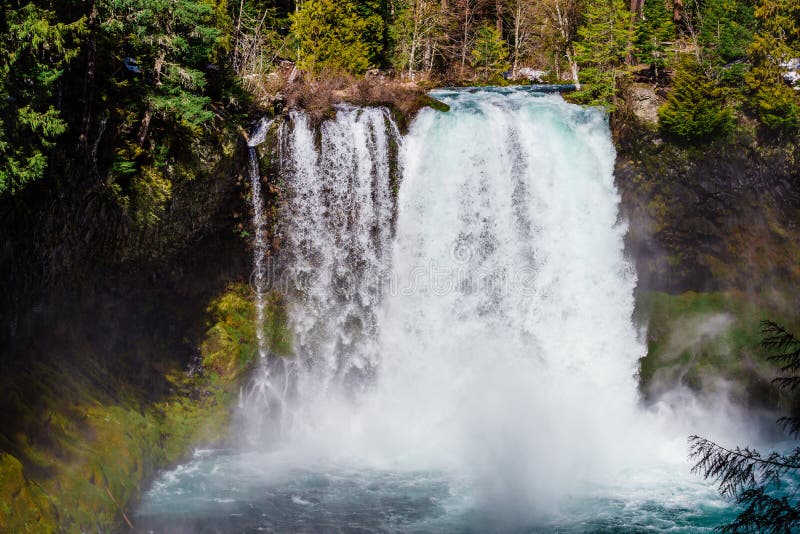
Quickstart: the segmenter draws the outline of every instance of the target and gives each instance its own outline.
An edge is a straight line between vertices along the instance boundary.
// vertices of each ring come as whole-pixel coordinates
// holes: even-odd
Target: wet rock
[[[658,121],[658,108],[664,103],[664,99],[656,93],[655,88],[649,84],[634,84],[630,91],[632,108],[633,113],[642,121],[647,124],[655,125]]]

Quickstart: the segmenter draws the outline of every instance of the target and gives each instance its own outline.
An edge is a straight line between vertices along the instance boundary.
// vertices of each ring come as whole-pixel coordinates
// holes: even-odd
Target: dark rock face
[[[616,165],[616,177],[623,199],[622,214],[631,222],[626,247],[637,263],[641,289],[673,292],[736,289],[759,292],[775,289],[800,287],[800,217],[800,153],[797,146],[790,143],[763,145],[752,135],[741,133],[731,140],[718,140],[704,147],[684,147],[664,142],[648,134],[620,149]]]
[[[248,242],[240,236],[249,221],[246,148],[233,122],[221,121],[202,135],[188,140],[167,165],[143,167],[130,183],[102,179],[97,168],[82,168],[64,153],[64,165],[51,165],[52,174],[19,194],[0,203],[0,223],[4,234],[0,246],[0,495],[15,496],[10,509],[0,510],[0,531],[43,532],[114,529],[155,470],[177,460],[197,437],[195,430],[211,420],[218,428],[227,422],[230,392],[204,376],[187,376],[187,365],[203,358],[202,343],[211,324],[220,320],[208,308],[234,281],[245,286],[251,269]],[[214,371],[233,386],[238,377]]]
[[[616,181],[622,197],[621,216],[630,223],[625,248],[636,264],[639,276],[636,320],[647,327],[648,354],[641,360],[640,386],[645,402],[653,401],[679,385],[715,399],[721,396],[745,408],[785,413],[791,406],[791,400],[770,385],[778,370],[758,348],[761,338],[760,321],[773,318],[793,331],[800,329],[797,313],[800,293],[800,152],[793,142],[766,141],[747,131],[738,131],[731,139],[718,139],[705,146],[682,146],[659,139],[653,132],[629,126],[625,142],[620,143],[616,165]]]
[[[190,140],[178,156],[163,168],[145,167],[138,173],[153,178],[129,185],[130,193],[119,193],[122,179],[111,185],[100,177],[97,169],[84,168],[73,162],[54,169],[53,174],[17,196],[0,201],[0,224],[3,228],[3,240],[0,244],[0,279],[5,284],[0,294],[0,348],[14,340],[16,327],[31,309],[42,306],[44,297],[53,292],[90,289],[107,277],[122,273],[135,273],[157,279],[169,271],[194,266],[192,256],[206,240],[242,241],[235,235],[249,221],[249,209],[246,199],[246,146],[233,125],[224,124],[198,138]],[[164,186],[166,192],[148,190],[154,183]],[[0,365],[6,354],[0,351]]]

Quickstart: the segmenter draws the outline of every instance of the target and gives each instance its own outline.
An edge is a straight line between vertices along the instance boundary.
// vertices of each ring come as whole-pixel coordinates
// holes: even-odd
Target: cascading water
[[[251,434],[256,439],[263,434],[265,424],[276,421],[275,413],[283,416],[288,388],[289,374],[286,365],[281,365],[282,374],[277,376],[274,361],[283,361],[270,357],[265,338],[264,325],[265,297],[270,284],[267,262],[268,256],[268,248],[266,239],[267,223],[264,213],[264,200],[261,188],[261,175],[259,165],[257,147],[264,142],[274,120],[262,119],[257,124],[248,142],[248,166],[251,188],[253,243],[253,270],[251,282],[255,297],[255,330],[259,360],[257,370],[247,389],[240,394],[240,408],[245,414]]]
[[[639,406],[636,385],[637,360],[646,352],[631,322],[635,273],[623,254],[624,224],[618,221],[618,198],[613,179],[614,151],[604,114],[526,90],[484,90],[438,92],[452,108],[447,114],[424,109],[402,139],[385,110],[344,108],[316,129],[302,113],[293,112],[280,131],[281,175],[289,190],[282,212],[282,276],[271,283],[287,296],[295,341],[291,372],[282,374],[281,401],[292,414],[279,439],[264,450],[206,456],[166,474],[152,489],[139,517],[156,525],[236,531],[259,528],[303,531],[337,528],[426,531],[553,529],[563,531],[634,530],[643,528],[701,530],[719,521],[727,512],[711,487],[687,473],[685,437],[698,428],[693,413],[680,414],[685,426],[675,426],[668,410],[646,411]],[[266,391],[276,390],[276,375],[262,371]],[[725,430],[703,419],[702,431],[709,435]]]
[[[305,115],[296,112],[291,114],[292,129],[284,136],[281,152],[290,155],[282,160],[282,174],[288,182],[289,198],[282,215],[281,228],[285,238],[285,267],[278,285],[288,298],[299,368],[296,405],[299,409],[314,404],[313,398],[322,402],[331,388],[361,388],[374,372],[378,357],[378,325],[376,321],[383,286],[390,270],[391,228],[393,216],[392,167],[390,159],[400,138],[386,110],[341,108],[334,119],[321,124],[318,140]]]

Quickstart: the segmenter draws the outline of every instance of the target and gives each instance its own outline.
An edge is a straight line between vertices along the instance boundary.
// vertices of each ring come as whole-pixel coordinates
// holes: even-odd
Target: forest
[[[142,524],[133,512],[158,508],[162,490],[196,446],[240,451],[248,421],[246,395],[276,402],[254,410],[261,422],[299,413],[309,416],[307,450],[323,449],[366,424],[353,456],[365,451],[395,460],[395,445],[419,433],[409,450],[434,448],[432,465],[449,465],[451,449],[466,454],[458,468],[498,492],[488,501],[537,529],[539,495],[583,489],[577,466],[584,459],[587,473],[616,454],[633,458],[679,439],[677,464],[690,495],[688,508],[670,509],[671,479],[656,475],[658,502],[631,505],[647,526],[678,518],[689,531],[705,519],[692,506],[711,508],[711,522],[732,531],[797,528],[800,504],[777,484],[800,470],[800,451],[760,456],[750,428],[732,430],[724,441],[710,431],[780,412],[791,439],[798,436],[799,300],[800,1],[779,0],[2,0],[0,22],[0,393],[0,531],[49,532],[117,529]],[[441,482],[416,477],[368,468],[363,496],[334,469],[278,500],[292,522],[300,509],[328,512],[302,491],[353,498],[342,510],[367,510],[364,531],[384,531],[439,511]],[[416,276],[414,260],[463,272],[488,266],[492,278],[515,270],[537,290],[523,296],[507,287],[451,284],[452,293],[403,300],[368,285],[388,274]],[[293,283],[319,273],[335,281],[316,292],[266,283],[261,260]],[[402,523],[380,523],[368,505],[387,474],[401,489],[374,505]],[[713,408],[698,416],[658,404],[676,391]],[[225,507],[215,505],[222,532],[247,530]],[[192,457],[201,466],[226,469],[226,454]],[[709,486],[693,485],[701,477],[720,484],[724,500],[708,500]],[[184,511],[184,487],[176,488],[168,511]],[[613,420],[617,417],[640,434],[627,442]],[[744,410],[718,416],[717,396]],[[286,420],[258,436],[271,446]],[[376,347],[395,357],[395,366],[383,369]],[[612,528],[616,515],[607,523],[581,523],[590,531]],[[625,473],[662,465],[650,457]],[[405,482],[425,495],[416,501],[403,492]],[[598,442],[574,438],[592,427]],[[304,530],[279,520],[277,530]],[[651,433],[653,419],[669,429]],[[259,485],[240,502],[264,493]]]
[[[800,94],[792,87],[800,54],[800,6],[790,0],[625,0],[307,0],[303,2],[246,0],[169,0],[13,1],[4,2],[0,64],[0,196],[13,195],[46,175],[48,167],[65,151],[85,160],[104,159],[96,164],[107,185],[125,202],[135,188],[149,190],[150,202],[157,203],[170,187],[147,169],[164,167],[176,138],[203,129],[220,109],[243,110],[257,100],[280,92],[296,67],[308,79],[362,74],[377,68],[395,78],[432,86],[472,84],[501,84],[530,79],[576,85],[571,101],[625,111],[626,88],[636,79],[668,91],[667,102],[659,112],[662,131],[678,139],[697,140],[730,132],[739,113],[754,118],[774,135],[794,135],[800,122]]]

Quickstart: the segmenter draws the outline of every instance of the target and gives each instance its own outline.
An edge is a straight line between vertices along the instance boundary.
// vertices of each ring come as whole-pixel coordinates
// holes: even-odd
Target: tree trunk
[[[462,47],[461,56],[461,61],[460,76],[463,80],[464,75],[464,71],[468,49],[469,23],[470,15],[469,4],[469,0],[467,0],[465,7],[464,18],[464,27]]]
[[[92,1],[90,9],[89,22],[89,34],[87,50],[86,69],[82,94],[84,106],[81,124],[78,152],[85,155],[88,145],[89,130],[91,125],[91,115],[94,93],[95,66],[96,54],[96,31],[97,9],[94,1]]]
[[[419,17],[421,16],[418,10],[419,6],[415,1],[413,9],[413,19],[414,28],[412,32],[411,44],[408,63],[408,73],[409,79],[414,80],[414,68],[416,51],[419,31]]]
[[[573,82],[577,91],[581,91],[581,85],[579,80],[578,67],[572,48],[572,43],[570,37],[567,33],[567,23],[566,16],[562,14],[559,2],[555,3],[559,28],[562,38],[565,54],[571,71]]]
[[[569,63],[573,81],[577,91],[581,91],[581,85],[579,79],[578,65],[575,60],[574,56],[568,48],[566,54],[568,62]]]
[[[521,46],[520,41],[521,10],[521,7],[518,3],[514,20],[514,57],[512,67],[512,78],[516,80],[518,76],[519,60]]]
[[[152,111],[148,103],[141,123],[138,135],[139,146],[143,147],[147,138],[149,127],[152,117]]]

